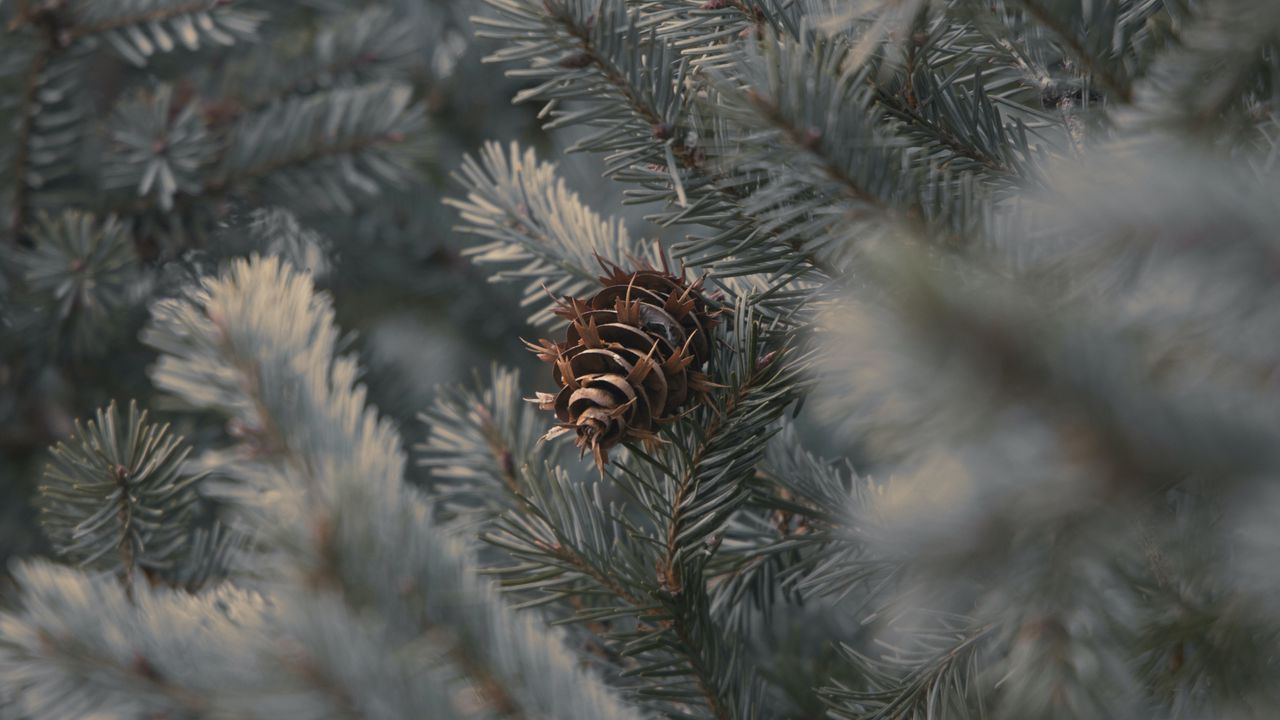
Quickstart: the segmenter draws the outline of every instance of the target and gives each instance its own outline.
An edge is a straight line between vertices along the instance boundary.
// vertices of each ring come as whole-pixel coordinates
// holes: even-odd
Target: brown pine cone
[[[647,265],[633,272],[602,260],[606,275],[599,279],[605,288],[585,299],[563,297],[555,313],[570,322],[563,343],[545,339],[526,345],[543,360],[553,365],[553,378],[561,390],[557,393],[538,393],[532,400],[542,409],[554,411],[559,422],[543,439],[552,438],[572,431],[583,454],[590,450],[602,472],[612,446],[631,439],[650,446],[657,443],[656,426],[676,420],[685,409],[705,400],[707,392],[716,386],[702,370],[710,359],[710,330],[717,320],[701,293],[702,279],[690,283],[683,278]]]

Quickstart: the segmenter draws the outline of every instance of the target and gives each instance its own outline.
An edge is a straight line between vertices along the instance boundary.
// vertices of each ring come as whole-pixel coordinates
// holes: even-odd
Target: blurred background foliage
[[[498,44],[475,38],[469,17],[486,9],[473,0],[265,0],[235,3],[61,2],[0,0],[0,383],[0,567],[13,557],[49,550],[38,524],[32,495],[52,443],[69,437],[74,419],[88,416],[114,398],[133,399],[164,413],[145,374],[154,354],[136,341],[149,303],[232,257],[256,251],[311,258],[320,286],[335,296],[340,323],[365,361],[373,401],[415,436],[423,431],[413,416],[431,403],[437,384],[468,382],[493,360],[527,366],[518,338],[526,326],[510,286],[497,285],[462,256],[453,212],[443,205],[452,169],[489,137],[516,138],[560,156],[536,122],[533,107],[510,103],[520,85],[480,60]],[[600,182],[597,159],[574,154],[560,170],[596,201],[616,207],[620,191]],[[218,432],[218,425],[198,426],[186,415],[184,434]],[[39,138],[36,152],[22,152],[22,139]]]

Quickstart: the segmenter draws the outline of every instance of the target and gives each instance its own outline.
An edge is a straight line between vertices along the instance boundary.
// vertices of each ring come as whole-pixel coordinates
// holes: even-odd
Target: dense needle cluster
[[[585,299],[565,297],[558,302],[556,314],[570,322],[563,342],[546,339],[528,345],[541,359],[552,364],[554,380],[561,389],[556,393],[539,393],[532,399],[541,409],[554,411],[559,423],[544,436],[549,439],[572,431],[583,454],[590,450],[598,468],[604,469],[610,449],[626,439],[655,444],[657,426],[676,420],[684,409],[702,401],[715,385],[703,371],[710,356],[709,332],[716,320],[701,292],[703,279],[692,281],[646,265],[633,272],[602,260],[606,274],[600,278],[604,289]]]

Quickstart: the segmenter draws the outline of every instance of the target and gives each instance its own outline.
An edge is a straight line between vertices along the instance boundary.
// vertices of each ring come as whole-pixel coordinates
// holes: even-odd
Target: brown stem
[[[757,382],[761,368],[757,368],[749,378],[727,398],[724,408],[713,418],[706,431],[705,438],[691,459],[688,468],[678,482],[676,492],[671,502],[670,523],[667,530],[663,555],[658,564],[658,572],[664,590],[674,594],[681,592],[683,582],[676,557],[679,549],[678,537],[683,525],[681,509],[695,488],[694,480],[702,458],[716,436],[724,427],[724,419],[733,413],[743,394]],[[689,627],[677,616],[672,619],[672,629],[686,651],[685,655],[690,664],[701,691],[716,718],[726,719],[732,716],[723,705],[706,668],[702,666],[696,651],[697,645],[689,635]]]
[[[136,560],[135,551],[133,546],[132,505],[130,504],[129,483],[131,476],[131,471],[123,465],[117,465],[114,471],[115,479],[119,495],[118,502],[117,517],[121,525],[121,537],[118,547],[122,564],[121,578],[127,598],[133,602],[133,582]]]
[[[941,144],[954,154],[979,163],[994,173],[1007,177],[1017,177],[1017,171],[999,160],[975,149],[947,130],[930,121],[918,112],[914,104],[901,99],[872,82],[872,86],[877,96],[877,101],[895,116],[929,133]]]
[[[773,368],[775,364],[766,361],[757,365],[750,376],[726,396],[724,406],[710,421],[700,444],[679,481],[671,503],[670,518],[665,540],[663,556],[659,563],[659,573],[665,588],[672,593],[680,592],[682,583],[676,556],[679,550],[678,537],[683,526],[683,514],[681,509],[696,486],[695,479],[701,460],[725,425],[725,419],[733,414],[741,400],[759,381],[762,373]]]
[[[780,130],[789,142],[813,156],[819,163],[828,177],[842,185],[850,198],[870,206],[879,211],[891,214],[895,211],[879,197],[864,187],[821,152],[821,137],[813,135],[813,131],[799,128],[790,121],[776,103],[753,90],[748,90],[748,96],[753,106],[757,108],[767,120]]]
[[[649,605],[644,600],[631,592],[610,575],[599,570],[573,549],[561,543],[554,546],[542,545],[542,549],[633,607],[639,609]],[[510,491],[514,500],[527,512],[538,513],[537,509],[520,491],[520,481],[511,460],[511,451],[493,426],[490,414],[481,405],[478,409],[482,422],[482,429],[495,459],[498,463],[504,484]],[[673,626],[684,650],[682,654],[693,670],[701,692],[715,712],[717,718],[727,718],[719,709],[719,701],[704,677],[707,673],[699,661],[681,622],[672,621]],[[603,637],[608,630],[600,623],[589,623],[588,627],[597,637]],[[639,627],[647,631],[658,630],[643,621],[638,621]],[[505,699],[510,706],[509,712],[514,712],[515,708],[509,697]],[[503,705],[498,703],[500,710]]]
[[[481,421],[481,431],[497,466],[501,480],[508,490],[523,504],[527,504],[520,493],[521,489],[518,475],[516,471],[514,456],[512,451],[503,438],[494,421],[492,415],[483,404],[477,404],[475,409]]]
[[[698,654],[698,644],[693,641],[687,625],[678,614],[662,625],[674,632],[678,641],[679,653],[689,665],[698,688],[716,720],[728,720],[732,717],[720,698],[710,672],[703,664]],[[648,605],[607,574],[601,572],[570,548],[559,544],[553,548],[546,548],[558,558],[635,608],[641,608]],[[640,620],[637,627],[646,631],[657,631],[661,630]]]

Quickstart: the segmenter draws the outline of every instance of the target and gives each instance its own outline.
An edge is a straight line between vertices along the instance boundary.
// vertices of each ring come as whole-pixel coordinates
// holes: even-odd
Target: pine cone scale
[[[613,445],[630,440],[655,442],[654,427],[675,421],[693,400],[702,400],[713,386],[701,370],[709,359],[708,329],[716,322],[700,292],[701,280],[691,283],[678,276],[648,267],[631,273],[607,264],[602,289],[588,298],[562,298],[555,313],[569,322],[562,343],[544,339],[527,347],[552,366],[552,377],[560,389],[556,394],[539,393],[535,400],[542,409],[553,410],[559,422],[548,437],[573,431],[584,455],[589,449],[601,470]]]

